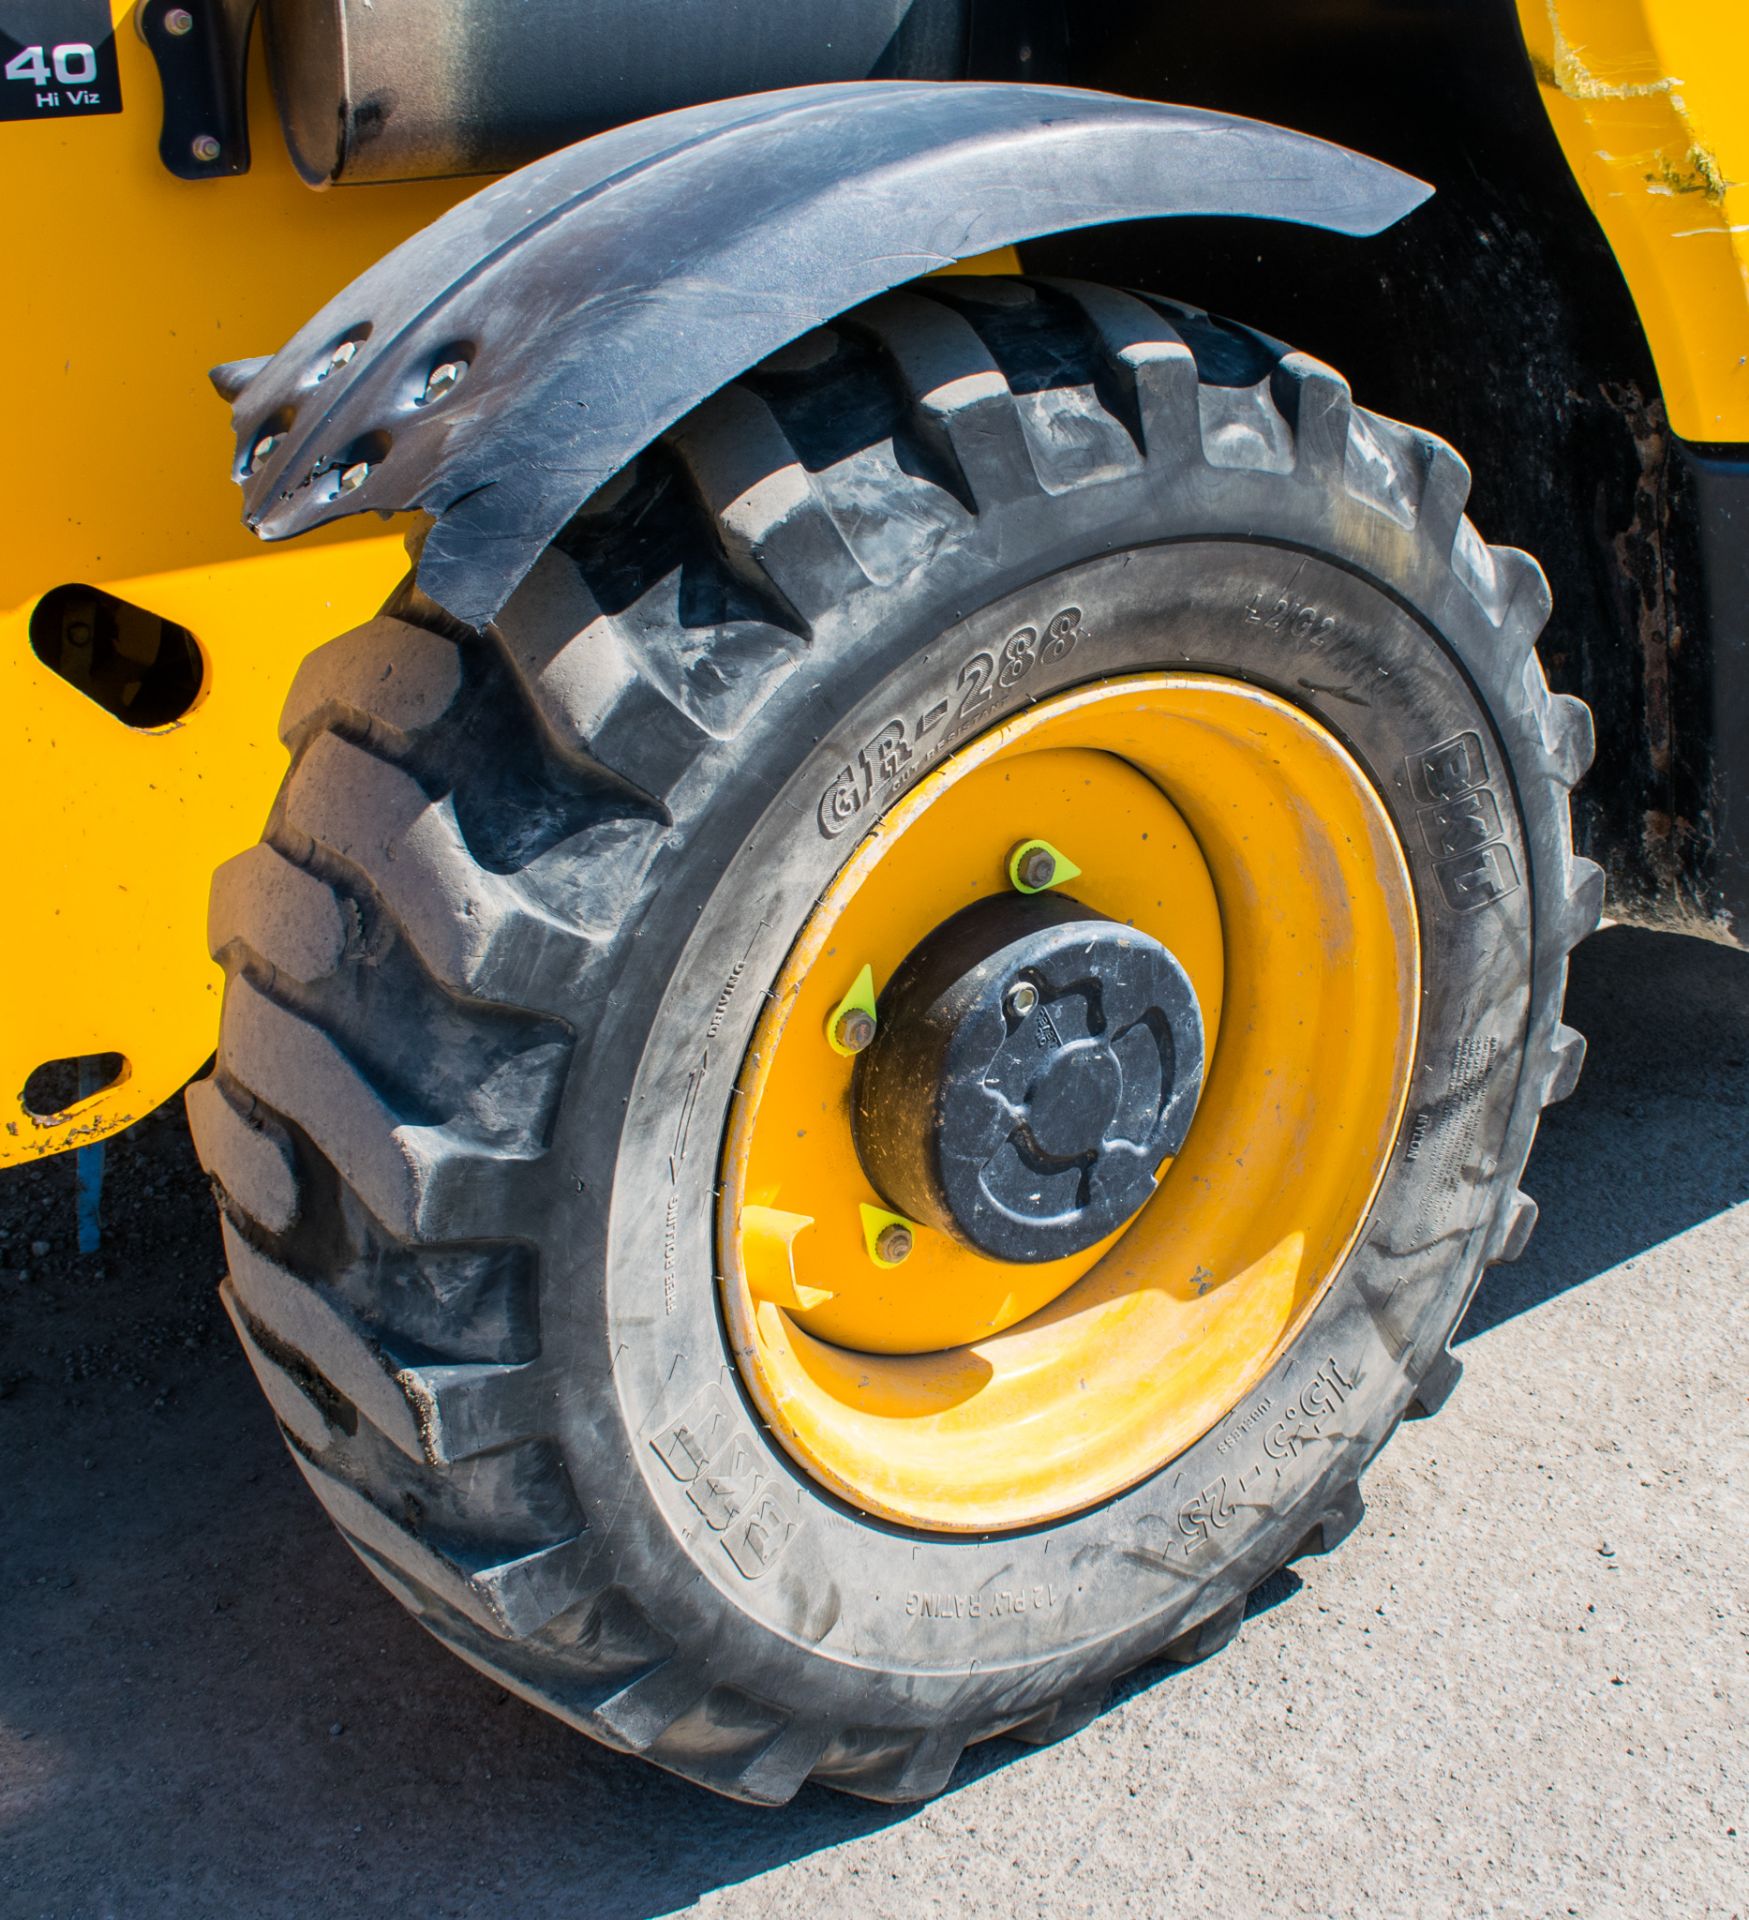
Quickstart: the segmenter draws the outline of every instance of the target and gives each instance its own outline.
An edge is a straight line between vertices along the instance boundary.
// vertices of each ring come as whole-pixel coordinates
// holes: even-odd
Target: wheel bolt
[[[913,1249],[914,1239],[911,1229],[896,1222],[884,1227],[875,1240],[875,1251],[879,1259],[893,1265],[899,1264],[908,1258]]]
[[[1044,890],[1050,886],[1056,875],[1056,859],[1052,852],[1045,846],[1033,846],[1022,852],[1019,848],[1012,858],[1012,870],[1026,888],[1036,891]]]
[[[323,379],[345,367],[355,358],[358,350],[358,343],[354,339],[341,342],[332,352],[328,360],[317,375],[317,379]]]
[[[852,1054],[862,1051],[872,1042],[876,1032],[876,1022],[874,1016],[864,1008],[852,1007],[844,1010],[838,1017],[833,1029],[833,1037],[840,1048]]]
[[[1030,982],[1022,980],[1016,983],[1009,989],[1005,999],[1005,1004],[1010,1015],[1018,1019],[1023,1018],[1030,1014],[1038,1005],[1039,997],[1036,987]]]
[[[448,361],[436,366],[429,375],[426,386],[420,398],[420,404],[427,404],[443,396],[459,383],[466,371],[466,362]]]
[[[282,436],[278,434],[267,434],[256,442],[251,452],[248,470],[252,474],[267,460],[280,444]]]
[[[346,468],[340,477],[339,488],[340,492],[349,492],[357,489],[369,476],[371,469],[368,462],[358,462]]]

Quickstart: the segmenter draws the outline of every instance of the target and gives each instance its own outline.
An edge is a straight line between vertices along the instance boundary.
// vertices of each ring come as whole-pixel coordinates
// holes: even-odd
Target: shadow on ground
[[[87,1259],[73,1254],[71,1168],[64,1160],[0,1177],[0,1794],[0,1910],[17,1917],[509,1913],[635,1920],[672,1911],[710,1890],[910,1816],[810,1788],[783,1811],[742,1809],[594,1747],[524,1706],[438,1649],[358,1567],[301,1486],[217,1308],[218,1244],[177,1103],[112,1147],[105,1248]],[[1463,1330],[1471,1338],[1749,1196],[1744,1062],[1749,1059],[1749,956],[1670,937],[1612,929],[1576,956],[1570,1016],[1593,1040],[1581,1091],[1547,1120],[1526,1183],[1543,1205],[1542,1225],[1524,1261],[1487,1276]],[[957,1787],[1021,1756],[1008,1742],[970,1755]],[[1252,1611],[1293,1600],[1291,1572],[1258,1589]],[[1126,1695],[1165,1681],[1158,1666],[1126,1682]]]
[[[1457,1338],[1471,1339],[1749,1197],[1749,953],[1680,936],[1612,926],[1595,936],[1574,955],[1565,1017],[1591,1044],[1580,1088],[1568,1103],[1546,1115],[1523,1184],[1542,1209],[1527,1255],[1486,1273]]]

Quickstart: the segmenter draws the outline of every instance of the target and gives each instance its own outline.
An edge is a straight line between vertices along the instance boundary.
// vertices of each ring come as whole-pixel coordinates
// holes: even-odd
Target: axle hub
[[[1160,941],[1058,894],[988,898],[946,920],[908,956],[881,997],[876,1037],[858,1060],[853,1089],[853,1127],[862,1166],[892,1207],[991,1258],[1031,1264],[1090,1249],[1128,1220],[1152,1195],[1161,1163],[1181,1148],[1201,1089],[1204,1050],[1201,1012],[1190,979]]]

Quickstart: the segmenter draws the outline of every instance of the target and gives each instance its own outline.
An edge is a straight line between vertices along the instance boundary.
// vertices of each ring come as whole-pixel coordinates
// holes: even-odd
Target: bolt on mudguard
[[[989,84],[861,82],[808,87],[711,103],[617,129],[562,150],[492,184],[390,253],[326,306],[273,359],[221,368],[214,379],[233,406],[246,523],[275,540],[357,511],[423,510],[435,518],[418,567],[422,587],[453,614],[478,626],[492,618],[577,507],[659,434],[730,379],[823,321],[896,285],[964,258],[1072,228],[1171,214],[1273,218],[1358,236],[1378,232],[1414,209],[1431,189],[1390,166],[1264,122],[1072,89]]]

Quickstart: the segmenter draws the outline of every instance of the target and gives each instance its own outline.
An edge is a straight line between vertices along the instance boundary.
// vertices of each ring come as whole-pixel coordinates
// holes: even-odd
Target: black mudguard
[[[477,626],[491,619],[577,507],[655,437],[734,376],[829,317],[950,262],[1055,232],[1137,218],[1190,214],[1268,217],[1360,236],[1387,228],[1428,196],[1423,182],[1344,148],[1257,121],[1073,89],[963,83],[866,82],[818,86],[715,102],[620,128],[553,154],[489,186],[386,256],[331,302],[271,360],[219,370],[234,407],[246,523],[271,540],[359,511],[421,509],[436,518],[420,558],[420,585],[454,615]],[[462,361],[466,374],[427,399],[432,369]]]

